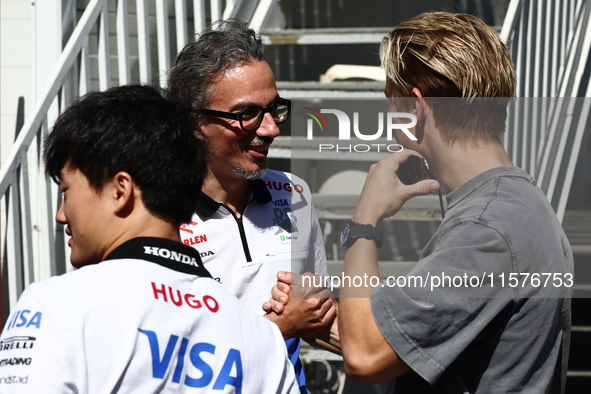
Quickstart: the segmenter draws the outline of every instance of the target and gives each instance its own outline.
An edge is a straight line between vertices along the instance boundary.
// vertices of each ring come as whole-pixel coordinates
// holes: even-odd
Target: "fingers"
[[[386,160],[394,162],[397,165],[396,170],[400,165],[401,164],[405,162],[412,156],[417,156],[422,158],[423,156],[418,153],[418,152],[408,149],[404,149],[404,150],[394,153],[390,155],[384,159],[382,160]]]
[[[412,185],[408,185],[407,188],[412,197],[432,194],[433,193],[438,191],[441,185],[437,181],[432,179],[427,179],[429,180],[424,180],[416,183]]]
[[[282,314],[285,309],[285,307],[283,304],[272,299],[271,299],[267,302],[263,303],[262,308],[266,313],[274,312],[278,314],[278,315]]]
[[[281,282],[290,285],[292,284],[292,272],[280,271],[277,273],[278,283]]]
[[[322,323],[326,322],[326,323],[330,321],[335,317],[336,317],[337,310],[331,298],[328,299],[328,300],[321,305],[320,311],[322,314]]]
[[[289,286],[281,283],[278,283],[277,285],[273,287],[271,293],[272,297],[271,299],[284,305],[288,304],[289,298]],[[287,291],[284,291],[286,290],[281,288],[283,287],[287,287]]]
[[[331,298],[330,307],[324,316],[324,320],[327,322],[329,322],[336,318],[337,314],[337,309]]]
[[[417,156],[422,158],[423,156],[417,152],[409,149],[404,149],[404,150],[391,154],[375,163],[370,167],[370,171],[375,171],[380,168],[384,168],[384,170],[389,172],[393,171],[396,172],[402,163],[406,162],[411,156]]]

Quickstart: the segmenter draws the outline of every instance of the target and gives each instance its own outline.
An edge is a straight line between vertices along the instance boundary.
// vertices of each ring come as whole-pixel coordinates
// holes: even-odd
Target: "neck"
[[[221,202],[231,208],[239,218],[250,200],[251,186],[248,180],[237,174],[232,174],[232,177],[226,178],[217,175],[209,169],[203,183],[202,191],[215,201]]]
[[[160,218],[154,216],[146,210],[143,212],[136,211],[133,218],[127,217],[119,220],[119,224],[114,226],[114,231],[118,231],[117,232],[109,246],[104,252],[103,259],[120,245],[132,239],[142,237],[150,237],[167,239],[181,243],[178,227]]]
[[[428,158],[431,167],[436,178],[442,183],[446,193],[450,193],[469,180],[484,172],[493,168],[504,166],[514,166],[509,157],[500,143],[486,142],[481,142],[478,146],[457,143],[453,144],[444,143],[439,145],[439,148],[430,154]]]

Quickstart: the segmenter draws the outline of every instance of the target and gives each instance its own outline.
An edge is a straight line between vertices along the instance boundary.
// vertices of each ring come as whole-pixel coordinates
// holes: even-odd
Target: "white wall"
[[[23,96],[25,100],[25,117],[33,106],[32,85],[32,54],[33,50],[32,43],[32,22],[31,18],[32,10],[31,0],[0,0],[0,85],[1,89],[0,104],[0,163],[3,164],[13,142],[15,134],[17,105],[19,96]]]

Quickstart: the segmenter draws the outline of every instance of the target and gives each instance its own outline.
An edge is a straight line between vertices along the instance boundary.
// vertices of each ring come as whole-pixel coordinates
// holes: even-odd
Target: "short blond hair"
[[[429,12],[417,16],[400,24],[383,40],[380,49],[381,62],[388,78],[392,80],[394,89],[392,93],[399,97],[409,97],[412,89],[417,87],[425,97],[461,97],[471,101],[476,97],[503,98],[497,102],[503,105],[505,116],[493,125],[477,125],[482,131],[472,131],[472,135],[466,135],[464,129],[444,136],[448,141],[455,140],[485,139],[498,141],[504,127],[506,116],[506,106],[515,93],[516,75],[507,46],[501,41],[496,32],[483,22],[472,15],[441,12]],[[440,114],[435,119],[445,123],[444,115]]]

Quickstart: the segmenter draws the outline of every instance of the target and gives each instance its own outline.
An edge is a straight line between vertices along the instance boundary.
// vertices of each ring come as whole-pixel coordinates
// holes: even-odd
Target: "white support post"
[[[506,43],[508,46],[512,46],[511,40],[513,39],[512,32],[514,32],[516,23],[518,19],[518,15],[523,2],[523,0],[511,0],[509,4],[503,24],[501,31],[499,35],[502,41]]]
[[[125,85],[130,83],[131,79],[129,60],[129,45],[128,22],[127,0],[117,0],[117,14],[116,18],[118,63],[119,83],[121,85]]]
[[[101,91],[107,90],[111,86],[110,73],[110,59],[109,40],[108,17],[107,3],[106,0],[103,4],[98,23],[98,57],[99,79],[99,87]]]
[[[188,31],[187,24],[187,17],[186,4],[185,0],[175,0],[175,10],[176,34],[177,48],[177,52],[179,52],[183,49],[187,42]]]
[[[167,76],[166,74],[170,67],[170,62],[169,58],[170,54],[169,43],[168,20],[167,0],[156,0],[157,33],[158,49],[158,57],[159,77],[160,87],[166,88]]]
[[[16,245],[17,240],[15,239],[17,235],[14,230],[15,212],[15,202],[13,189],[16,187],[16,167],[10,172],[9,176],[13,181],[11,184],[10,188],[4,197],[9,201],[6,213],[6,258],[6,271],[3,272],[3,277],[5,272],[7,276],[2,280],[7,282],[8,286],[8,296],[9,308],[12,310],[20,294],[17,287],[17,283],[18,283],[16,270],[18,258]]]
[[[265,18],[268,12],[275,0],[260,0],[258,5],[250,22],[250,28],[254,29],[255,31],[259,32],[261,28]]]
[[[194,3],[194,18],[195,34],[201,34],[205,30],[206,26],[206,19],[205,0],[194,0],[193,5]]]
[[[565,176],[557,209],[557,217],[562,224],[571,187],[578,158],[583,138],[583,136],[589,123],[589,115],[591,111],[591,98],[586,97],[584,98],[572,98],[571,100],[573,103],[577,100],[584,100],[581,111],[582,116],[576,120],[577,122],[573,146],[570,155]]]
[[[89,52],[88,39],[87,37],[81,49],[80,56],[80,74],[79,91],[79,95],[82,96],[91,91],[91,87],[90,74],[90,61]]]
[[[142,84],[149,84],[151,79],[150,38],[149,29],[148,10],[146,0],[137,0],[136,3],[138,32],[138,50],[139,60],[140,82]]]
[[[530,150],[530,137],[532,132],[531,123],[531,106],[532,88],[530,78],[525,78],[524,85],[524,92],[521,99],[523,108],[522,113],[526,115],[523,118],[523,127],[521,131],[521,161],[518,165],[523,168],[526,172],[531,173],[532,168],[529,168],[528,157]],[[527,12],[527,21],[524,40],[525,64],[525,75],[531,75],[536,73],[536,65],[535,58],[537,55],[534,51],[534,43],[533,30],[535,21],[534,16],[535,6],[529,1],[527,7],[523,8],[524,16]]]
[[[241,4],[243,0],[227,0],[225,8],[222,15],[222,19],[224,20],[228,19],[232,17],[234,12],[234,9]]]
[[[14,281],[13,283],[16,293],[16,297],[18,298],[24,289],[23,286],[23,262],[22,247],[23,243],[22,241],[21,214],[19,204],[20,203],[19,196],[19,182],[16,181],[18,177],[18,169],[14,169],[13,176],[14,182],[12,183],[11,190],[10,205],[12,208],[13,242],[11,246],[14,251],[14,258],[12,266],[13,270],[12,276]],[[14,299],[15,304],[17,299]]]
[[[24,278],[25,286],[33,282],[35,277],[34,273],[33,254],[32,224],[31,207],[31,199],[27,151],[23,149],[22,153],[21,166],[21,208],[22,206],[21,215],[24,225],[23,250],[23,264],[25,271],[25,276]]]
[[[211,13],[211,21],[212,23],[222,19],[222,1],[220,0],[212,0],[210,1]]]

